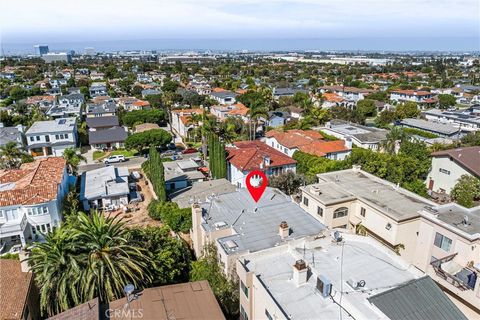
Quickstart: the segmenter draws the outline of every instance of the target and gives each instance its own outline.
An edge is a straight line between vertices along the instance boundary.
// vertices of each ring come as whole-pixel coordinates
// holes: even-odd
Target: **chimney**
[[[279,226],[279,234],[282,240],[289,236],[290,232],[290,229],[286,221],[282,221],[280,225]]]
[[[293,266],[293,280],[296,286],[298,287],[306,283],[307,281],[308,267],[307,269],[306,262],[302,259],[298,260],[297,260]]]

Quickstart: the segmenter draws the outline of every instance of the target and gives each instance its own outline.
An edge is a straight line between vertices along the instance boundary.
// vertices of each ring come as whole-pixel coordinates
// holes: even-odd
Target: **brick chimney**
[[[296,286],[298,287],[306,283],[307,282],[307,278],[308,270],[306,263],[303,259],[299,259],[301,260],[297,260],[293,266],[293,280]]]
[[[290,229],[286,221],[282,221],[280,225],[279,226],[279,234],[282,240],[289,236],[290,232]]]

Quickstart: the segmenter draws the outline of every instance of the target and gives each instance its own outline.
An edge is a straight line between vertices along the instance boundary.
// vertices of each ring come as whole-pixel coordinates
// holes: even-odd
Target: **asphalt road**
[[[146,158],[142,157],[133,157],[124,162],[111,164],[115,166],[116,167],[126,167],[129,169],[140,168],[141,164],[147,160]],[[93,164],[80,165],[77,172],[80,174],[86,171],[88,171],[104,167],[105,165],[102,163],[97,163]]]

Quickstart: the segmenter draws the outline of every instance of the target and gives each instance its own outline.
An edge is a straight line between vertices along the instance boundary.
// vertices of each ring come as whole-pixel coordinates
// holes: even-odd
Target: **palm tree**
[[[151,279],[147,266],[152,262],[141,247],[127,243],[127,231],[122,220],[115,217],[106,217],[94,211],[90,216],[83,213],[78,213],[77,218],[73,218],[56,230],[46,235],[44,243],[37,244],[30,254],[27,260],[34,273],[36,282],[40,291],[40,304],[43,312],[52,315],[99,296],[102,302],[108,302],[123,296],[123,289],[126,284],[131,283],[137,288],[141,288],[150,283]]]
[[[96,212],[89,216],[83,213],[78,214],[78,222],[73,237],[76,243],[82,247],[83,251],[79,256],[85,266],[80,273],[81,284],[80,289],[86,302],[98,296],[102,302],[111,301],[122,296],[124,286],[129,283],[133,284],[136,288],[140,288],[151,282],[151,278],[147,268],[150,261],[143,248],[130,245],[127,240],[127,229],[124,227],[125,223],[120,219],[105,216]]]
[[[70,173],[76,174],[76,173],[78,169],[78,165],[82,162],[86,162],[86,158],[79,153],[78,153],[76,149],[69,147],[64,150],[63,157],[66,161]]]
[[[381,147],[384,151],[388,153],[393,154],[398,152],[398,144],[405,140],[408,136],[402,128],[395,126],[389,132],[386,136],[385,140],[381,141]]]
[[[12,141],[13,142],[9,142],[4,146],[0,146],[0,167],[3,169],[12,169],[19,168],[22,162],[29,162],[33,161],[33,157],[21,149],[19,147],[17,143]]]

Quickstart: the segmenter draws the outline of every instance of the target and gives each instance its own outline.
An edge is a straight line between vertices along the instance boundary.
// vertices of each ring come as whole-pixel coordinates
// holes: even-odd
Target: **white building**
[[[401,102],[409,101],[419,103],[424,103],[431,104],[436,102],[437,101],[433,99],[436,95],[431,92],[427,91],[405,90],[395,90],[391,92],[390,96],[390,100],[394,101]]]
[[[23,164],[18,170],[5,170],[0,172],[0,249],[4,245],[22,244],[23,247],[28,241],[35,241],[43,239],[44,234],[59,226],[62,220],[61,208],[63,199],[68,190],[68,178],[65,159],[56,157],[38,159],[32,163]]]
[[[428,121],[443,123],[448,123],[459,129],[463,131],[480,131],[480,107],[472,107],[463,110],[455,111],[444,111],[437,109],[433,109],[425,111],[422,113]]]
[[[46,53],[41,56],[42,58],[45,62],[46,63],[62,62],[71,63],[72,61],[72,57],[70,53],[64,53],[66,52],[60,53],[54,53],[48,52],[50,53]]]
[[[379,151],[381,142],[386,139],[388,132],[387,130],[371,127],[363,126],[358,124],[340,120],[333,120],[326,123],[324,127],[320,128],[321,131],[340,139],[344,140],[348,144],[352,144],[358,147],[375,151]]]
[[[62,118],[46,121],[38,121],[33,124],[26,133],[28,151],[34,156],[62,156],[65,149],[68,148],[75,148],[77,144],[77,129],[76,118],[71,117],[69,118]]]
[[[183,137],[187,137],[190,131],[197,127],[197,124],[193,123],[191,116],[194,115],[203,115],[203,109],[197,109],[180,109],[171,111],[171,124],[172,128],[179,136]]]
[[[432,165],[426,181],[428,189],[432,191],[450,193],[460,177],[463,175],[468,175],[480,178],[480,147],[470,147],[466,148],[462,148],[439,151],[432,153]]]
[[[322,237],[310,237],[280,245],[273,248],[241,256],[236,262],[236,270],[239,278],[240,300],[240,319],[314,319],[321,320],[344,319],[405,319],[405,313],[411,319],[439,319],[443,317],[450,319],[467,319],[429,277],[422,277],[422,273],[371,239],[359,236],[338,233],[335,239],[329,235]]]

